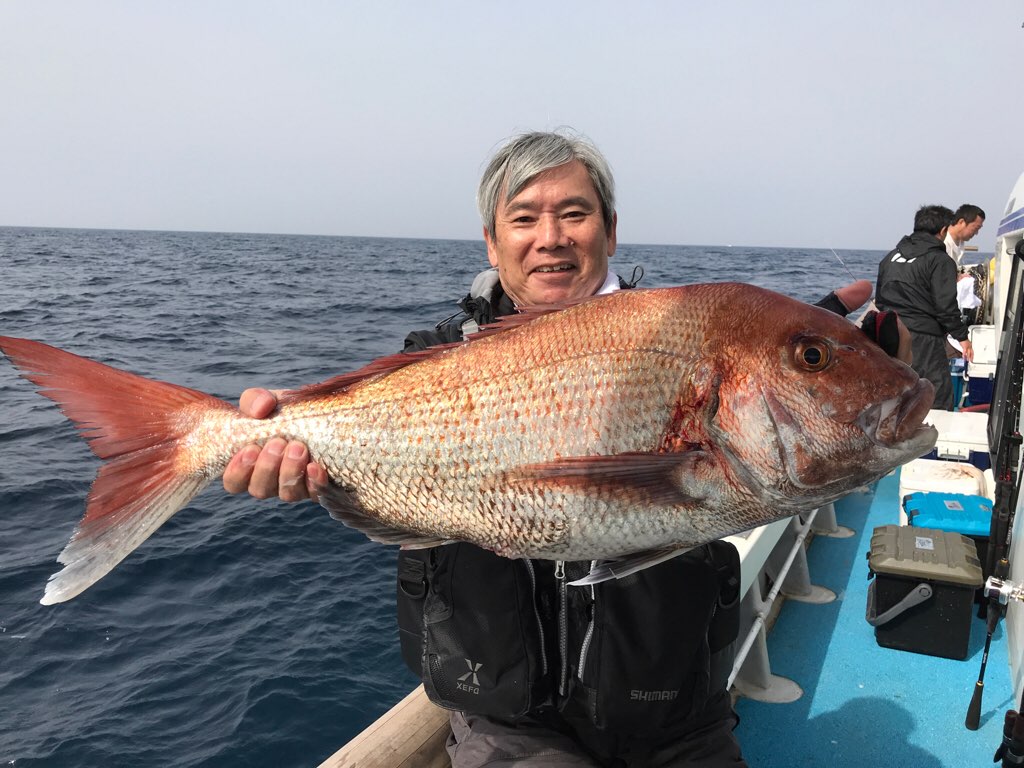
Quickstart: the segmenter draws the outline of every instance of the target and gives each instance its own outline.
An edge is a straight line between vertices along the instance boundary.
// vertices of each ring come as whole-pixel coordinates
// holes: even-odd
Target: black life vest
[[[739,624],[739,556],[732,544],[716,541],[626,578],[578,588],[566,583],[587,573],[591,563],[511,560],[466,543],[399,553],[398,612],[403,659],[422,680],[430,699],[441,706],[511,721],[555,709],[569,719],[584,719],[597,728],[641,736],[669,730],[700,714],[709,697],[723,690],[729,673]]]

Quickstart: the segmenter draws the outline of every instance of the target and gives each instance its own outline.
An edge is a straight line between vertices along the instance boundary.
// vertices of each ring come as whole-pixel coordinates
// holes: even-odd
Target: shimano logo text
[[[661,701],[670,701],[678,698],[679,690],[654,690],[648,691],[635,689],[630,691],[630,700],[635,701],[650,701],[654,702]]]
[[[473,662],[468,659],[464,659],[469,669],[470,670],[457,678],[457,689],[463,691],[476,695],[480,693],[479,681],[477,674],[483,664]]]

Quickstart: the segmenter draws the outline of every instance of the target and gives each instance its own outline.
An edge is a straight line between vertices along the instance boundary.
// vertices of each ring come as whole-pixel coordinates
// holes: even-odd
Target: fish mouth
[[[899,396],[866,407],[855,419],[856,423],[873,443],[879,446],[889,448],[898,448],[906,444],[927,443],[933,445],[938,436],[937,429],[924,421],[934,401],[934,388],[930,381],[920,378],[913,387]]]

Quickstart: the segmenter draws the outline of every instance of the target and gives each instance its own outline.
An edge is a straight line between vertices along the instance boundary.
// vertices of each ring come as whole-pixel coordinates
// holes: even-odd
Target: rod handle
[[[984,686],[984,682],[979,679],[976,683],[972,698],[966,715],[965,724],[966,728],[973,731],[978,730],[980,726],[980,721],[981,709]]]

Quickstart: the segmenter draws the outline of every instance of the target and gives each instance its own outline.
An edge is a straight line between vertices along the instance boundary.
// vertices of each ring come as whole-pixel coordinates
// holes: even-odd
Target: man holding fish
[[[454,767],[492,764],[555,765],[745,766],[733,729],[737,722],[726,686],[737,632],[739,565],[735,547],[716,540],[682,554],[662,547],[631,554],[607,565],[574,559],[575,549],[549,559],[516,558],[510,548],[392,539],[405,545],[399,555],[399,621],[404,659],[423,681],[430,698],[452,710],[449,749]],[[555,133],[532,133],[516,137],[497,152],[486,169],[477,194],[491,270],[480,274],[462,304],[463,314],[407,337],[406,352],[459,341],[482,326],[533,308],[560,307],[632,287],[609,270],[617,226],[611,171],[601,153],[586,140]],[[546,492],[600,488],[641,508],[691,494],[718,497],[725,516],[733,489],[718,490],[710,480],[689,481],[684,490],[664,488],[663,471],[700,477],[721,453],[744,457],[730,462],[738,477],[753,484],[763,473],[757,446],[744,454],[739,433],[765,429],[797,434],[820,415],[783,392],[791,369],[811,377],[832,367],[847,366],[841,377],[851,388],[861,369],[845,353],[866,346],[841,328],[825,340],[796,330],[780,333],[786,362],[778,374],[779,393],[731,390],[727,378],[748,372],[720,366],[696,367],[652,455],[632,450],[533,467],[523,476]],[[261,446],[253,443],[235,454],[222,475],[228,492],[293,501],[330,494],[328,471],[312,459],[304,441],[275,436]],[[784,505],[785,484],[826,484],[812,464],[810,445],[794,446],[784,434],[761,440],[789,476],[763,481]],[[877,444],[908,439],[909,431],[888,421],[894,406],[866,408],[853,390],[843,392],[858,407],[837,421],[865,423]],[[820,302],[842,315],[867,301],[871,285],[853,284]],[[864,329],[893,356],[899,347],[898,319],[882,314]],[[694,355],[707,343],[739,344],[708,332],[727,322],[715,313],[692,320]],[[278,399],[268,390],[251,389],[241,395],[242,412],[261,419],[274,412]],[[733,305],[732,312],[760,314],[765,325],[787,323],[769,305]],[[837,385],[823,381],[813,384],[814,397],[832,403]],[[897,412],[920,411],[925,396],[899,400]],[[614,322],[593,331],[614,338],[618,329]],[[666,470],[662,460],[682,455],[688,460]],[[505,424],[477,424],[477,430],[505,430]],[[896,372],[914,387],[913,374],[901,366]],[[345,522],[350,501],[335,499]],[[581,397],[600,383],[583,380]],[[749,413],[743,410],[752,396],[760,403]],[[539,529],[527,532],[538,539],[548,534]],[[578,430],[602,429],[584,422]],[[508,409],[519,408],[510,392]]]
[[[207,393],[125,371],[31,340],[0,336],[0,351],[72,421],[101,462],[82,517],[40,599],[47,606],[72,599],[102,578],[217,477],[229,491],[292,500],[315,498],[342,522],[381,543],[400,545],[398,612],[403,655],[433,700],[452,710],[452,764],[745,766],[732,731],[737,721],[725,686],[737,631],[739,565],[736,550],[721,538],[826,504],[932,449],[938,432],[924,423],[935,388],[893,357],[901,350],[898,318],[879,313],[861,330],[840,316],[866,298],[871,286],[855,283],[812,306],[754,286],[731,282],[633,291],[607,269],[617,241],[613,186],[605,158],[587,142],[549,132],[519,136],[496,153],[477,192],[492,269],[477,277],[459,316],[407,337],[405,353],[377,359],[362,369],[276,396],[264,389],[243,392],[240,409]]]

